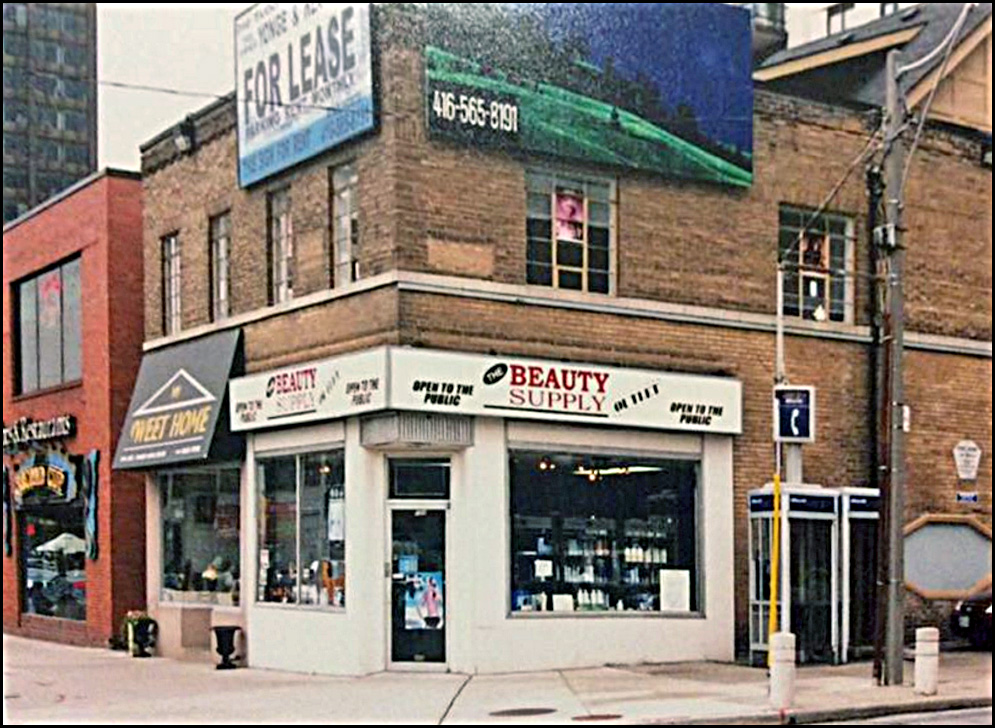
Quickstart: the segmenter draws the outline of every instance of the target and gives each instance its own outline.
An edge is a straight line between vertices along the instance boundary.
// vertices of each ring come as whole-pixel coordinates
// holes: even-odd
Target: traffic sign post
[[[773,414],[774,441],[782,443],[810,443],[815,441],[816,413],[815,388],[810,386],[777,385],[774,389]]]

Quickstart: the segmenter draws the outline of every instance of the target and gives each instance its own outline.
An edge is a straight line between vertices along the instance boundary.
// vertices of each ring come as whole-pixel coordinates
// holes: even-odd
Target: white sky
[[[98,64],[98,166],[138,170],[140,163],[139,146],[170,126],[182,120],[185,115],[210,103],[212,98],[178,95],[108,86],[107,82],[152,86],[205,94],[224,95],[234,90],[233,39],[233,17],[252,3],[206,4],[115,4],[99,3],[97,12]],[[808,14],[799,6],[810,5],[813,11],[826,4],[793,4],[788,23]]]
[[[163,87],[189,92],[223,95],[234,90],[233,39],[233,17],[250,3],[218,4],[99,4],[97,10],[98,76],[98,166],[138,170],[140,162],[139,146],[170,126],[182,120],[185,115],[210,103],[212,98],[184,96],[111,87],[103,81]]]

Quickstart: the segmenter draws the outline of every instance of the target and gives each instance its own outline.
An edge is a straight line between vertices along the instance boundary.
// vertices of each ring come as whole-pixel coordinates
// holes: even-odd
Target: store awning
[[[151,468],[174,464],[241,457],[243,437],[230,433],[227,397],[228,378],[242,374],[241,331],[235,330],[222,332],[149,352],[143,358],[112,467],[119,469]]]

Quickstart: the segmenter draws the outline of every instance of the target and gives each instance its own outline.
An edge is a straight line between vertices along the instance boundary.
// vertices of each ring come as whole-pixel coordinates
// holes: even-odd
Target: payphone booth
[[[874,636],[874,606],[876,598],[878,529],[881,501],[878,489],[845,487],[840,489],[841,539],[841,643],[840,656],[844,662],[873,654]]]
[[[782,630],[796,634],[797,659],[799,663],[835,663],[840,661],[839,611],[834,607],[840,603],[839,578],[839,530],[840,494],[838,490],[803,484],[786,484],[781,488],[780,575],[779,622]],[[773,487],[769,485],[749,493],[750,593],[750,638],[751,660],[756,664],[764,664],[768,647],[768,623],[770,608],[771,543],[773,528]]]

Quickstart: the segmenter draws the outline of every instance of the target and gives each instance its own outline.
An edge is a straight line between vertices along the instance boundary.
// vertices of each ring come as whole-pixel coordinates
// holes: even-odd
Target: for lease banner
[[[371,54],[370,5],[366,3],[257,3],[235,18],[236,87],[240,186],[247,186],[341,143],[374,127]]]

